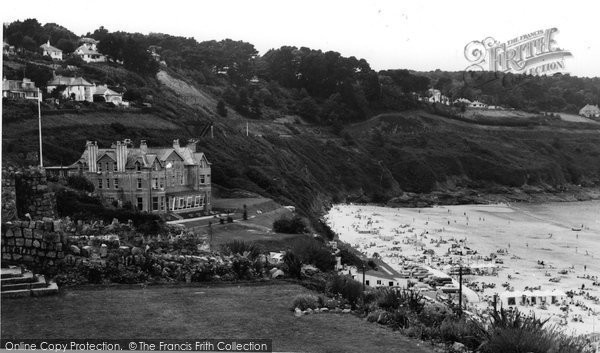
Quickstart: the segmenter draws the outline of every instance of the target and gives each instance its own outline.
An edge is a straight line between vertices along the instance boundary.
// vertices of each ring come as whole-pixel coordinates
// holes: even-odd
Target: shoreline
[[[542,291],[560,290],[571,295],[557,305],[546,305],[515,306],[522,311],[553,319],[551,323],[582,334],[600,331],[600,301],[592,299],[600,297],[600,288],[584,276],[600,276],[600,203],[596,200],[577,203],[563,202],[440,206],[425,208],[396,208],[368,205],[334,205],[326,217],[329,224],[339,238],[367,256],[377,251],[392,267],[401,267],[402,259],[420,263],[448,273],[448,269],[459,260],[474,264],[490,264],[482,259],[490,254],[497,254],[503,261],[497,264],[498,276],[465,275],[462,279],[478,291],[480,303],[472,305],[474,310],[481,311],[488,307],[493,295],[507,292],[508,287],[518,291],[540,287]],[[366,219],[370,220],[379,234],[386,235],[392,234],[394,240],[403,242],[400,251],[391,251],[393,241],[384,241],[376,235],[359,234],[355,230],[363,226]],[[451,248],[468,245],[469,249],[477,250],[477,255],[465,256],[448,255]],[[585,223],[580,232],[572,230],[575,221]],[[395,232],[400,224],[408,225],[410,231]],[[423,249],[432,250],[436,255],[423,258]],[[544,265],[540,265],[535,261],[543,261]],[[585,290],[580,289],[583,283]]]

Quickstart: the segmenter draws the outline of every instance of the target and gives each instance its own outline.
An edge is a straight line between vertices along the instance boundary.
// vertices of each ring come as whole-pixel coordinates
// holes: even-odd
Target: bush
[[[236,254],[243,255],[251,259],[255,259],[260,255],[261,251],[259,247],[254,243],[247,243],[241,240],[234,240],[224,243],[221,247],[222,252],[228,255],[234,255]]]
[[[72,188],[83,191],[92,192],[94,191],[94,186],[92,182],[88,179],[82,176],[76,175],[72,175],[67,178],[67,185]]]
[[[273,224],[273,228],[275,232],[291,234],[302,234],[307,230],[304,221],[299,217],[297,216],[290,219],[283,217],[277,220]]]
[[[315,309],[319,307],[318,302],[319,302],[319,298],[317,296],[309,294],[300,294],[295,296],[293,300],[291,309],[294,310],[295,308],[299,308],[301,310],[311,309]]]
[[[526,316],[517,311],[510,312],[502,309],[492,314],[489,325],[485,326],[479,322],[474,329],[482,343],[479,350],[484,353],[489,353],[501,351],[506,352],[521,352],[544,353],[549,351],[553,351],[571,353],[585,353],[589,347],[586,343],[583,338],[579,337],[568,336],[559,331],[555,327],[547,328],[543,327],[549,320],[541,320],[533,316]]]
[[[453,342],[460,342],[472,350],[477,349],[481,344],[481,338],[476,334],[478,329],[476,325],[473,321],[469,320],[454,318],[446,318],[439,326],[439,338],[446,342],[452,343]]]
[[[345,276],[334,275],[327,281],[326,288],[326,292],[331,295],[336,296],[340,296],[348,301],[351,306],[355,308],[359,302],[362,295],[362,284],[352,279]]]
[[[296,256],[293,252],[289,251],[287,251],[284,256],[283,259],[284,263],[287,268],[287,271],[290,276],[294,278],[301,278],[302,274],[301,271],[302,263],[299,257]]]
[[[326,272],[333,270],[335,267],[336,261],[330,250],[322,243],[312,238],[296,240],[291,246],[291,250],[295,255],[299,257],[300,261],[305,264],[311,264],[315,266],[320,270]]]

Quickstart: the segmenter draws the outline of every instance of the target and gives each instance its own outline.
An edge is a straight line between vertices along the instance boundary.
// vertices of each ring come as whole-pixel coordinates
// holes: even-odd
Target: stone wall
[[[56,263],[64,258],[68,240],[68,235],[63,231],[62,222],[53,220],[49,218],[44,218],[44,220],[32,221],[15,221],[2,223],[1,248],[3,264],[21,264],[47,266],[54,266]]]
[[[17,217],[16,194],[14,172],[15,171],[11,168],[7,169],[2,169],[2,190],[1,194],[2,200],[2,206],[1,217],[4,222],[9,221],[15,220]]]
[[[47,182],[45,171],[43,168],[32,167],[27,169],[14,169],[10,167],[2,170],[2,221],[8,221],[26,218],[26,214],[29,214],[30,218],[35,220],[39,220],[45,217],[57,217],[56,198],[53,192],[49,192]]]

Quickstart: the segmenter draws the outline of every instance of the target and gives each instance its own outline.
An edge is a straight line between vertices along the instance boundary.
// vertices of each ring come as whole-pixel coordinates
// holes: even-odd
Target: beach
[[[564,330],[577,334],[600,332],[600,281],[600,201],[557,203],[437,206],[430,208],[389,208],[365,205],[335,205],[325,218],[342,241],[351,245],[370,257],[376,253],[387,263],[400,271],[407,262],[418,263],[428,268],[449,273],[460,265],[477,269],[478,273],[463,275],[463,284],[469,297],[467,309],[474,311],[482,311],[491,306],[495,293],[500,306],[500,295],[530,291],[568,294],[555,303],[528,302],[514,306],[524,313],[530,313],[542,318],[549,318],[551,323],[563,326]]]

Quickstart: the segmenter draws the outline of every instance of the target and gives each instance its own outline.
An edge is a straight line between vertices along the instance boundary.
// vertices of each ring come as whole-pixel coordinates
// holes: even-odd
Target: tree
[[[217,111],[218,114],[222,117],[226,117],[227,115],[227,109],[223,100],[219,100],[216,107]]]

